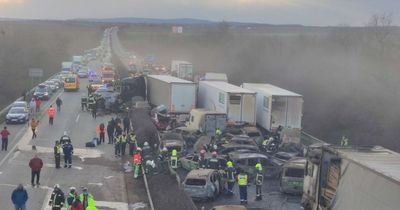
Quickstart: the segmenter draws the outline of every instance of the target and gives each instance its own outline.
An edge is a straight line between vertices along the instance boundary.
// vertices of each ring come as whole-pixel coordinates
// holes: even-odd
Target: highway
[[[121,160],[115,158],[113,146],[106,143],[93,149],[85,147],[85,143],[91,140],[96,134],[96,126],[102,123],[106,123],[111,119],[111,115],[103,116],[93,119],[89,113],[81,110],[80,99],[82,94],[87,94],[86,87],[88,83],[87,79],[82,79],[79,92],[65,92],[61,90],[55,94],[51,99],[42,105],[42,112],[39,117],[40,121],[37,131],[38,137],[32,141],[31,137],[32,133],[27,124],[21,125],[7,125],[11,134],[9,141],[8,152],[0,151],[0,199],[1,209],[14,209],[10,198],[13,191],[20,182],[26,187],[29,197],[27,209],[38,210],[48,209],[48,203],[54,184],[59,184],[66,195],[72,185],[81,193],[81,186],[87,187],[94,196],[98,209],[114,209],[123,210],[136,207],[145,207],[139,209],[147,209],[147,198],[145,194],[134,195],[131,184],[126,182],[132,175],[124,172],[122,163],[126,162],[128,158]],[[55,143],[63,134],[65,130],[70,136],[74,145],[73,167],[69,169],[55,169],[53,149]],[[30,182],[31,171],[28,165],[29,161],[36,153],[44,162],[40,180],[41,186],[33,189]],[[62,111],[56,114],[53,127],[49,125],[45,109],[55,102],[58,95],[63,101]],[[89,63],[90,69],[98,69],[101,63],[97,61]],[[37,151],[32,150],[32,145],[36,145]],[[126,193],[130,187],[130,194]]]

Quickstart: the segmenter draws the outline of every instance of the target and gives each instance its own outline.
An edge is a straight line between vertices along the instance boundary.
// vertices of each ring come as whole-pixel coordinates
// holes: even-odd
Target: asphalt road
[[[40,123],[37,130],[38,138],[31,140],[32,134],[27,124],[21,125],[7,125],[11,133],[7,152],[1,151],[0,158],[0,209],[12,209],[11,194],[18,184],[22,183],[27,189],[29,196],[27,209],[35,210],[46,209],[50,194],[54,185],[59,183],[65,194],[69,191],[69,187],[74,186],[81,192],[81,186],[88,187],[89,191],[94,195],[98,209],[114,209],[119,210],[130,209],[145,209],[148,204],[145,196],[141,195],[133,196],[128,194],[134,194],[134,190],[126,188],[126,179],[131,178],[130,174],[125,173],[122,166],[123,161],[114,158],[113,146],[106,143],[94,148],[86,148],[85,143],[91,140],[96,135],[96,126],[101,123],[106,123],[113,116],[100,116],[94,120],[89,113],[80,110],[80,99],[82,94],[87,94],[85,87],[88,83],[87,79],[82,79],[79,92],[64,92],[60,90],[48,101],[43,104],[42,110],[48,108],[58,96],[64,101],[60,112],[56,114],[53,127],[48,124],[47,115],[42,112],[40,116]],[[53,148],[56,141],[63,135],[65,130],[70,136],[74,145],[73,167],[69,169],[55,169],[54,162]],[[33,188],[30,184],[30,169],[28,165],[29,161],[36,154],[45,161],[40,180],[41,184],[40,188]],[[89,65],[91,69],[97,69],[101,63],[92,61]],[[37,151],[32,150],[32,145],[36,145]]]

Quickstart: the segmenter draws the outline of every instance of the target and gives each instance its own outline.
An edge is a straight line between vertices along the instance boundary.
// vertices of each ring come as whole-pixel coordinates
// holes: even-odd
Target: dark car
[[[218,147],[218,154],[222,155],[226,155],[229,153],[237,151],[246,151],[259,152],[259,148],[256,146],[252,145],[240,144],[235,144],[229,143],[227,144],[223,144],[219,146]]]
[[[189,171],[200,168],[199,167],[199,158],[200,158],[198,154],[188,154],[190,155],[186,155],[186,156],[179,159],[182,168],[188,171]],[[218,161],[219,163],[219,167],[220,169],[224,169],[226,166],[226,160],[224,156],[217,156]],[[205,156],[205,160],[207,161],[212,157],[210,153],[207,153]]]
[[[242,128],[243,133],[248,136],[252,139],[259,145],[261,145],[263,140],[264,140],[262,133],[256,128],[258,127],[246,127]]]
[[[41,84],[42,85],[38,85],[34,92],[33,96],[40,99],[44,100],[48,100],[51,96],[51,92],[52,92],[49,88],[48,86]]]
[[[11,108],[6,116],[6,124],[17,123],[26,123],[29,119],[29,112],[27,108],[23,107],[15,107]]]
[[[257,163],[261,163],[263,167],[263,172],[265,177],[272,178],[278,178],[281,172],[283,164],[286,162],[284,161],[266,156],[266,155],[259,153],[233,153],[228,156],[232,160],[235,167],[239,167],[246,171],[249,175],[253,177],[255,174],[255,166]]]
[[[255,140],[246,135],[237,135],[232,137],[226,141],[232,144],[236,144],[249,145],[255,146],[257,147],[258,146]]]
[[[186,144],[181,134],[177,133],[171,133],[164,133],[161,138],[160,149],[166,147],[170,153],[173,149],[177,150],[178,154],[182,156],[182,155],[186,154]]]

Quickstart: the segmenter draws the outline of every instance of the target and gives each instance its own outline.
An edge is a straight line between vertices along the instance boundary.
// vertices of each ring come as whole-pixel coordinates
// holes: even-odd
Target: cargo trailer
[[[242,122],[246,122],[251,124],[255,124],[256,120],[256,93],[247,89],[236,86],[223,81],[200,81],[199,84],[198,95],[199,107],[220,112],[227,114],[228,121]]]
[[[148,98],[151,105],[156,106],[162,105],[166,106],[169,113],[189,113],[191,109],[195,108],[196,102],[196,87],[195,83],[175,77],[166,75],[147,75],[147,88]]]
[[[174,60],[171,63],[171,73],[179,78],[187,80],[193,80],[193,64],[189,62],[186,61]]]

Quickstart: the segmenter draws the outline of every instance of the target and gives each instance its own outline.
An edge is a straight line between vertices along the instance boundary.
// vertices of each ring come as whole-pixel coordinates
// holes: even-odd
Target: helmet
[[[137,151],[141,151],[141,148],[139,147],[136,148]]]
[[[165,152],[169,150],[165,147],[163,147],[162,150],[163,151]]]
[[[70,192],[75,192],[76,190],[76,188],[74,187],[70,187]]]
[[[257,163],[255,166],[256,169],[258,170],[262,170],[262,166],[261,163]]]
[[[173,150],[172,151],[172,155],[177,155],[177,150],[175,149]]]
[[[227,167],[233,167],[233,165],[232,161],[229,161],[226,163]]]
[[[212,152],[212,157],[217,157],[217,152],[213,151],[215,152]]]
[[[55,188],[60,188],[59,184],[55,184],[54,187]]]
[[[144,142],[144,146],[149,146],[149,144],[146,140],[146,142]]]

